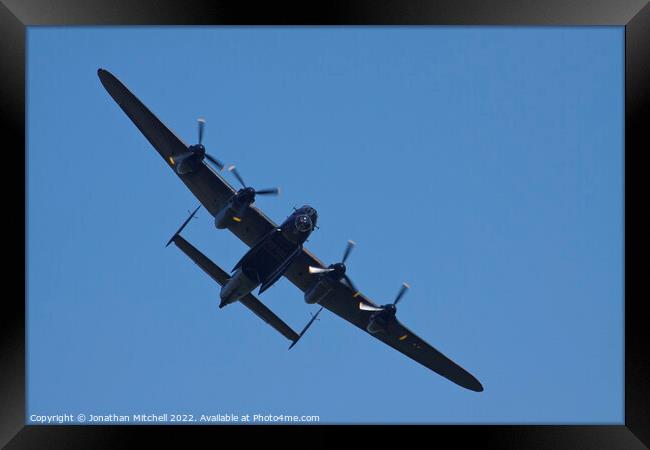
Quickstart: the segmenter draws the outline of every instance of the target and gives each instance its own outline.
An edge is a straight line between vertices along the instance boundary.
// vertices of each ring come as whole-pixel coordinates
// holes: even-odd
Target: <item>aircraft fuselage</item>
[[[262,290],[274,283],[290,265],[294,258],[301,252],[303,243],[307,240],[317,223],[317,213],[315,209],[306,205],[297,209],[277,228],[271,231],[248,251],[234,267],[232,276],[222,288],[220,294],[221,301],[220,307],[233,303],[249,293],[262,284]]]

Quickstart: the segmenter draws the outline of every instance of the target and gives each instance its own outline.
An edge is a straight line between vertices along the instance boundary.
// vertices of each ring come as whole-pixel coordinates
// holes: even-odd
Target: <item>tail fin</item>
[[[320,313],[323,309],[323,307],[321,307],[317,312],[310,320],[300,333],[297,339],[294,340],[290,346],[288,350],[291,350],[300,339],[305,333],[317,318]]]
[[[185,221],[172,237],[170,239],[167,243],[165,247],[168,247],[173,241],[176,236],[180,234],[180,233],[195,215],[198,210],[201,206],[200,203],[199,205],[191,214]]]

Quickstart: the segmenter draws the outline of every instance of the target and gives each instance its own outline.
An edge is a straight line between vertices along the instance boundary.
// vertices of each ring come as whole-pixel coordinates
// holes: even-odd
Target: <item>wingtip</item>
[[[460,370],[460,373],[455,373],[457,374],[451,376],[443,375],[444,376],[459,386],[471,391],[476,392],[483,392],[484,388],[480,381],[474,376],[465,370],[457,366]]]
[[[100,81],[104,87],[108,90],[114,77],[110,72],[100,67],[97,71],[98,79],[99,77]]]
[[[482,384],[475,378],[474,378],[471,383],[467,386],[465,386],[466,388],[475,392],[483,392],[484,388]]]

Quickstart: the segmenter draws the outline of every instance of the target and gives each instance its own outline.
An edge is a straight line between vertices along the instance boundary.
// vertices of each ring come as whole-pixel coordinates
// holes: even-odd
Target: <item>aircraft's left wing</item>
[[[383,334],[373,335],[395,349],[453,382],[465,388],[473,391],[480,392],[484,390],[483,386],[473,375],[415,334],[397,320],[390,331],[390,335]]]
[[[368,324],[371,312],[358,309],[360,302],[376,306],[372,301],[360,293],[356,294],[345,284],[340,283],[320,304],[364,331],[412,359],[462,387],[478,392],[483,391],[483,385],[471,374],[418,336],[398,321],[391,326],[388,334],[380,332],[375,334],[369,333],[366,328]]]
[[[471,374],[422,339],[398,321],[389,329],[389,334],[382,333],[370,334],[366,328],[368,324],[371,312],[359,309],[359,303],[363,302],[369,305],[378,306],[363,294],[355,292],[346,284],[339,282],[332,292],[319,302],[324,307],[374,337],[428,368],[459,385],[474,391],[484,391],[481,383]],[[313,280],[308,270],[308,266],[325,267],[316,257],[304,248],[302,252],[284,274],[291,282],[304,292],[309,288]]]

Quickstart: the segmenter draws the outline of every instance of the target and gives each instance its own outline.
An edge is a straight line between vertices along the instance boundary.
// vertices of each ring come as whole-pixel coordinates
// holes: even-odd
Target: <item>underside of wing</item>
[[[188,151],[188,146],[159,119],[116,77],[107,70],[99,69],[98,74],[100,81],[109,94],[162,157],[165,162],[175,173],[173,159]],[[210,213],[215,216],[227,202],[237,192],[232,186],[208,164],[202,163],[193,172],[177,175]],[[254,206],[250,206],[247,210],[241,222],[233,222],[228,228],[247,245],[251,246],[277,225]]]
[[[366,328],[369,322],[372,311],[364,311],[359,308],[359,302],[369,305],[375,304],[362,294],[354,293],[346,284],[341,283],[320,303],[326,308],[358,327],[367,333],[442,376],[459,385],[470,390],[478,392],[483,391],[483,386],[474,376],[415,334],[398,321],[393,322],[387,332],[369,333]]]
[[[99,79],[106,90],[146,138],[165,160],[181,154],[187,150],[187,145],[170,130],[116,77],[108,71],[100,68],[98,72]]]
[[[482,385],[473,375],[416,335],[402,324],[398,320],[390,330],[390,334],[378,333],[372,335],[414,360],[434,371],[440,375],[461,386],[467,389],[481,393],[484,389]]]

